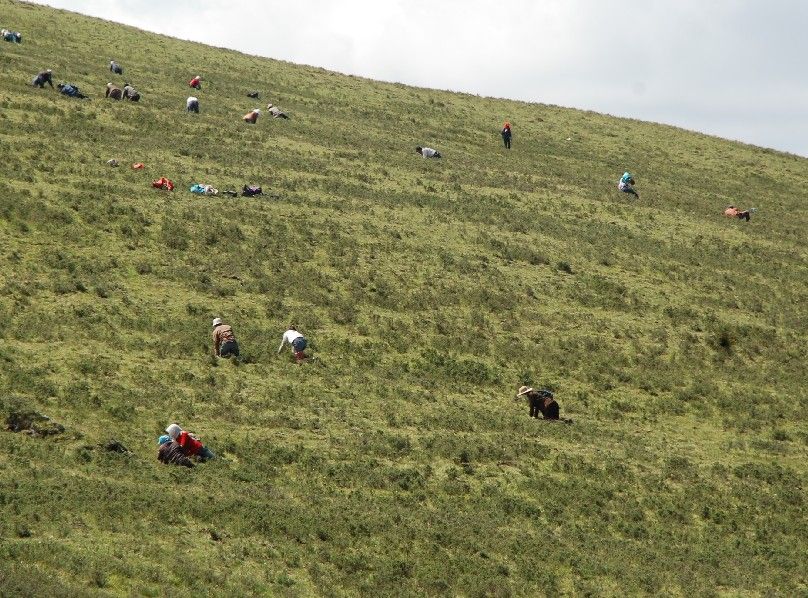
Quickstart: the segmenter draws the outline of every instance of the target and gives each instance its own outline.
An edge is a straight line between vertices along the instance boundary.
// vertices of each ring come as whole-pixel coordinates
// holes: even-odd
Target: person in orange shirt
[[[748,222],[751,217],[751,210],[741,210],[733,206],[729,206],[724,210],[723,215],[730,218],[735,218],[744,219]]]

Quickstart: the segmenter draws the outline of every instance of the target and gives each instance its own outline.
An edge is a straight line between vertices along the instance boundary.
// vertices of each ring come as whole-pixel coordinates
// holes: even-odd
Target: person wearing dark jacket
[[[555,400],[552,393],[548,390],[536,390],[531,387],[525,386],[521,386],[517,395],[517,398],[524,396],[527,398],[530,409],[530,417],[538,418],[540,412],[545,420],[559,420],[559,405]]]
[[[504,144],[507,150],[511,148],[511,140],[512,134],[511,127],[510,123],[506,121],[501,132]]]
[[[109,69],[112,73],[122,75],[123,73],[123,69],[116,61],[112,60],[110,60],[109,67]]]
[[[48,69],[39,73],[32,81],[32,85],[40,88],[44,88],[45,84],[49,84],[53,88],[54,86],[52,80],[52,69]]]
[[[158,441],[160,445],[158,451],[158,460],[165,464],[173,464],[191,468],[194,466],[192,461],[185,453],[182,446],[176,441],[171,439],[168,435],[162,435]]]

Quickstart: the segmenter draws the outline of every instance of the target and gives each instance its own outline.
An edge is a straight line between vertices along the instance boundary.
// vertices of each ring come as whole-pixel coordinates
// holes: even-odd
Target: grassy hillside
[[[0,0],[0,25],[24,32],[22,46],[0,42],[0,416],[31,408],[65,426],[65,433],[43,437],[0,431],[0,595],[514,595],[805,595],[808,591],[806,327],[808,298],[805,202],[808,160],[667,127],[566,109],[384,84],[183,42],[56,10]],[[188,470],[156,462],[156,437],[173,420],[196,432],[222,459]],[[521,383],[551,386],[571,425],[535,422],[512,396]],[[243,350],[240,363],[211,359],[210,321],[216,315],[233,325]],[[115,57],[143,96],[140,104],[104,101],[108,59]],[[287,324],[293,320],[311,340],[313,361],[302,366],[275,352]],[[258,183],[275,198],[196,197],[186,190],[197,181],[224,188]],[[45,67],[93,97],[82,102],[27,85]],[[240,121],[245,112],[270,100],[291,114],[289,122],[263,118],[253,128]],[[204,75],[200,115],[183,112],[190,77]],[[640,202],[617,194],[615,182],[626,167],[637,175]],[[719,216],[728,203],[760,208],[749,224]],[[497,132],[506,117],[514,124],[513,150],[505,152]],[[425,161],[413,152],[416,144],[439,148],[445,158]],[[171,194],[149,187],[161,175],[178,183]],[[128,456],[99,448],[113,438],[130,449]],[[245,95],[253,88],[263,92],[260,104]]]

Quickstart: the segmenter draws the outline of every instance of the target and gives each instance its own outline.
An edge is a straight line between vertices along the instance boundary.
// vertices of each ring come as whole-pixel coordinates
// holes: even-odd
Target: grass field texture
[[[0,43],[0,416],[32,408],[66,427],[64,433],[43,437],[0,431],[0,595],[539,596],[543,595],[808,596],[808,396],[806,389],[808,277],[805,208],[808,160],[670,127],[568,109],[381,83],[185,42],[48,8],[0,0],[0,26],[23,32],[23,44]],[[189,470],[158,464],[156,438],[173,420],[194,431],[222,458]],[[552,388],[570,425],[534,421],[514,395],[521,383]],[[210,322],[217,315],[233,326],[243,352],[239,362],[211,358]],[[276,355],[282,332],[294,321],[311,341],[311,361],[298,367],[287,349]],[[28,84],[45,67],[92,97],[82,102]],[[200,197],[187,192],[196,181],[223,189],[258,183],[268,197]],[[128,80],[143,94],[139,104],[104,100],[104,85]],[[271,101],[292,117],[246,125],[240,116]],[[201,114],[186,114],[187,80],[202,74]],[[640,201],[617,193],[616,181],[626,168],[637,176]],[[727,204],[759,208],[749,223],[720,216]],[[514,125],[513,150],[504,150],[498,131],[506,118]],[[444,159],[427,161],[414,153],[416,144],[438,148]],[[178,184],[172,193],[154,190],[149,183],[162,175]],[[130,449],[126,455],[99,447],[114,439]],[[112,57],[123,65],[125,77],[113,76],[106,67]]]

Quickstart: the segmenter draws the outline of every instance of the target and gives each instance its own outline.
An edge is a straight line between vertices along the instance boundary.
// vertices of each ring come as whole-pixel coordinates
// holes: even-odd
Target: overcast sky
[[[64,8],[172,36],[377,79],[443,89],[576,107],[670,124],[808,156],[808,0],[285,0],[36,0],[41,4]]]

